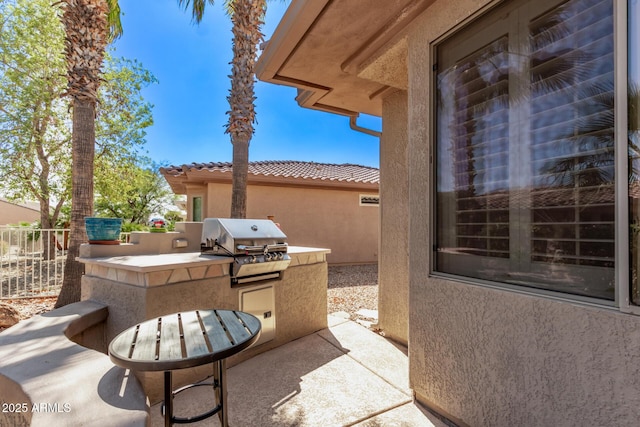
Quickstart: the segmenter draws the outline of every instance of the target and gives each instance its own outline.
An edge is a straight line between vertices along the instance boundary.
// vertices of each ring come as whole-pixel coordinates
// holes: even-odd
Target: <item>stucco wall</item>
[[[585,306],[460,283],[431,279],[426,283],[413,285],[411,303],[411,342],[410,349],[411,383],[419,398],[471,426],[551,426],[602,425],[617,426],[636,425],[640,417],[640,378],[636,375],[640,360],[640,317],[620,313],[614,310]]]
[[[378,229],[379,208],[375,206],[359,206],[359,194],[372,194],[371,192],[287,187],[278,187],[253,185],[248,187],[247,217],[265,219],[271,214],[287,236],[290,245],[326,248],[331,249],[331,253],[327,257],[328,263],[374,263],[378,261]],[[230,212],[231,188],[228,184],[209,183],[205,217],[228,217]]]
[[[408,190],[407,123],[407,91],[397,91],[383,101],[383,134],[381,138],[380,167],[381,180],[380,193],[381,197],[380,214],[380,223],[383,231],[380,236],[380,258],[378,272],[379,294],[378,308],[379,314],[379,327],[385,332],[385,336],[406,344],[408,340],[408,322],[409,316],[408,305],[409,295],[408,234],[408,213],[409,201]]]
[[[480,8],[486,1],[461,0],[455,2],[439,0],[411,26],[409,34],[409,189],[410,211],[409,246],[410,268],[409,304],[410,318],[409,335],[410,381],[418,399],[464,425],[514,426],[636,425],[640,417],[640,376],[636,375],[640,362],[640,317],[621,313],[615,309],[588,306],[570,302],[430,277],[430,226],[432,222],[429,175],[430,137],[430,79],[433,75],[430,43]]]
[[[18,224],[21,222],[27,222],[31,223],[40,219],[40,215],[38,211],[10,203],[0,200],[0,225]]]

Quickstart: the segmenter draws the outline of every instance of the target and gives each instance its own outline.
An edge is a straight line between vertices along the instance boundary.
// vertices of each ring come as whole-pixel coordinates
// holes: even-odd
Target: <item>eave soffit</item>
[[[296,99],[301,106],[353,117],[361,112],[376,115],[381,115],[381,99],[388,93],[400,89],[407,89],[407,57],[406,27],[434,1],[389,0],[383,3],[378,0],[294,0],[285,14],[258,61],[257,74],[260,80],[295,87],[299,90]]]

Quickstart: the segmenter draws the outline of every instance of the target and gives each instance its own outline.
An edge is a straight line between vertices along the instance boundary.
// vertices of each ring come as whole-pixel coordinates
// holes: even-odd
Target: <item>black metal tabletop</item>
[[[248,313],[232,310],[197,310],[167,315],[145,321],[122,332],[112,340],[109,346],[109,355],[113,363],[124,368],[141,371],[167,371],[197,366],[224,359],[243,350],[258,340],[262,324],[256,317]]]

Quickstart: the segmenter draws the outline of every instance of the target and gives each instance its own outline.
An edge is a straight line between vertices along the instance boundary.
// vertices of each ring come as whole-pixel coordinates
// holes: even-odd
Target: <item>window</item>
[[[613,2],[609,0],[516,0],[504,3],[437,46],[436,103],[436,270],[440,272],[609,300],[615,300],[614,273],[614,107]]]
[[[192,200],[192,221],[197,222],[203,221],[202,216],[202,197],[200,196],[194,196]]]

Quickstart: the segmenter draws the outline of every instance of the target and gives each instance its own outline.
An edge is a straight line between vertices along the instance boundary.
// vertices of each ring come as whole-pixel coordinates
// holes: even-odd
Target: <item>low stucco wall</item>
[[[135,378],[130,378],[125,369],[114,366],[106,355],[76,344],[81,341],[80,336],[90,328],[99,328],[108,317],[107,306],[93,301],[82,301],[38,315],[22,321],[0,334],[0,403],[4,404],[0,412],[0,426],[50,426],[55,425],[76,426],[93,425],[98,420],[108,420],[109,425],[146,426],[149,421],[149,406],[141,385]]]
[[[604,425],[615,426],[636,425],[640,417],[640,378],[637,374],[640,363],[640,317],[611,310],[449,281],[431,279],[426,283],[413,285],[411,290],[410,345],[410,382],[420,400],[457,420],[469,425],[512,426],[516,425],[547,426]]]

